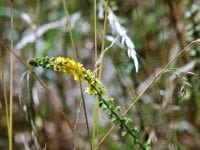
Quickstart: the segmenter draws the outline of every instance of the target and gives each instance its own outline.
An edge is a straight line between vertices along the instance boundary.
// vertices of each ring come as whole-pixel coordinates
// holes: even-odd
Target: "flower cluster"
[[[97,93],[97,92],[101,94],[105,93],[105,89],[104,88],[100,82],[94,75],[90,70],[86,70],[81,63],[75,61],[66,57],[51,57],[53,58],[45,57],[40,57],[38,58],[34,58],[30,60],[29,59],[29,64],[33,65],[37,67],[40,66],[44,68],[51,69],[57,72],[62,72],[73,76],[75,81],[81,81],[85,80],[88,82],[88,86],[86,90],[90,95],[96,95]],[[95,87],[95,91],[94,88],[91,87]]]

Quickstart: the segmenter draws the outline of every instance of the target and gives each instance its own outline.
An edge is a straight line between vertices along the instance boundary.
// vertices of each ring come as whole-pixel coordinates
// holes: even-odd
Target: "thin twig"
[[[102,61],[105,54],[116,42],[120,36],[121,35],[118,35],[107,48],[104,49],[100,56],[95,65],[96,67],[97,69],[97,67]]]

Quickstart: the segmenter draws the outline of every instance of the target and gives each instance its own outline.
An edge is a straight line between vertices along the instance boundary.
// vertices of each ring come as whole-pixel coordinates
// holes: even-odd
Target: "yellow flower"
[[[83,68],[83,65],[68,58],[62,57],[56,57],[54,63],[53,70],[55,71],[59,71],[63,72],[67,74],[73,75],[74,79],[74,80],[78,81],[82,81],[84,79],[84,75],[83,73],[85,70],[85,68]]]
[[[85,80],[88,82],[88,86],[85,91],[92,95],[98,95],[105,94],[105,90],[101,83],[100,82],[94,75],[90,70],[86,70],[81,63],[75,61],[66,57],[51,57],[53,58],[45,57],[40,57],[38,58],[30,59],[29,64],[36,66],[41,66],[45,68],[52,69],[55,71],[57,71],[65,73],[73,76],[75,81],[81,81]]]
[[[89,81],[88,82],[88,87],[86,88],[86,92],[90,94],[91,95],[99,95],[97,96],[104,94],[105,94],[105,89],[102,85],[98,78],[96,78],[88,69],[86,74],[88,75],[85,77],[85,80]]]

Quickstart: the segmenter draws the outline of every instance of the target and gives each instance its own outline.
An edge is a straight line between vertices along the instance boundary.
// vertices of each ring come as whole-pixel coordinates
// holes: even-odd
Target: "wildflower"
[[[99,80],[96,78],[91,78],[89,77],[91,76],[87,76],[90,78],[86,78],[86,79],[88,82],[88,87],[86,88],[86,92],[90,94],[91,95],[99,95],[97,96],[104,94],[105,93],[105,89],[104,88],[101,84]]]
[[[97,95],[106,93],[104,88],[100,82],[94,75],[90,70],[86,70],[81,63],[80,63],[68,58],[69,57],[51,57],[53,58],[45,57],[40,57],[38,58],[30,59],[29,64],[33,65],[37,67],[40,66],[44,68],[51,69],[57,72],[62,72],[73,76],[75,81],[81,81],[86,80],[88,83],[88,87],[86,88],[86,92],[87,92],[91,95]]]
[[[137,140],[137,136],[134,134],[137,133],[127,126],[132,120],[128,118],[121,118],[118,114],[119,111],[120,113],[120,106],[112,106],[113,98],[104,99],[105,90],[101,83],[90,70],[85,69],[82,64],[66,57],[51,57],[53,58],[45,57],[40,57],[38,58],[34,58],[29,61],[29,64],[37,67],[40,66],[44,68],[51,69],[55,71],[62,72],[73,76],[75,81],[84,81],[84,80],[88,82],[88,86],[86,89],[86,93],[87,91],[90,95],[94,95],[98,97],[99,101],[99,106],[104,110],[108,110],[109,112],[109,117],[113,123],[118,123],[121,128],[121,129],[125,130],[122,135],[129,134],[130,134],[136,142],[138,144],[144,149],[144,147],[141,142]]]

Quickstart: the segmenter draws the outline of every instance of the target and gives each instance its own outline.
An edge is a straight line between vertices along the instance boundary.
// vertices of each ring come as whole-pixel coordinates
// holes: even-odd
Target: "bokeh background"
[[[28,65],[27,61],[31,58],[36,57],[47,56],[51,57],[58,56],[66,56],[75,59],[68,28],[66,22],[66,14],[62,1],[38,0],[14,0],[14,52],[19,57],[14,57],[14,104],[13,109],[14,123],[13,127],[14,131],[14,150],[27,149],[25,150],[43,148],[49,150],[70,150],[74,148],[74,140],[73,135],[68,125],[67,121],[68,119],[75,129],[79,143],[80,149],[89,149],[89,145],[83,110],[80,106],[81,97],[79,84],[74,81],[72,77],[62,74],[40,68],[33,68],[34,72],[40,78],[35,78],[22,62],[24,62]],[[135,66],[132,60],[127,56],[126,51],[116,45],[107,51],[104,57],[102,79],[102,83],[106,88],[107,94],[115,99],[116,105],[120,105],[124,112],[134,100],[148,85],[158,71],[165,65],[171,61],[186,45],[200,37],[200,1],[194,0],[110,0],[108,4],[118,18],[120,23],[127,31],[127,33],[135,45],[135,49],[139,60],[139,72],[135,73]],[[140,130],[140,139],[149,142],[154,150],[177,149],[194,150],[200,149],[200,51],[200,46],[197,44],[189,48],[176,62],[172,63],[162,76],[147,90],[127,115],[133,120],[133,124]],[[69,13],[71,25],[71,29],[79,57],[78,61],[82,63],[87,69],[95,70],[94,31],[94,1],[90,0],[66,0]],[[5,107],[3,88],[6,88],[7,95],[9,95],[10,39],[11,35],[10,14],[10,5],[9,1],[0,0],[0,20],[1,62],[4,66],[4,71],[0,68],[1,72],[0,89],[0,149],[4,150],[8,148],[8,140]],[[122,137],[117,127],[104,142],[100,145],[100,149],[125,149],[130,150],[134,149],[131,139]],[[101,139],[112,125],[105,112],[100,111],[98,139]],[[84,93],[90,130],[92,131],[95,102],[95,98]],[[98,57],[100,54],[103,29],[103,20],[97,17]],[[113,33],[108,25],[107,35]],[[106,40],[106,48],[112,43]],[[47,86],[45,90],[39,79]],[[65,117],[61,114],[61,110],[65,113]],[[3,72],[5,80],[1,77]]]

